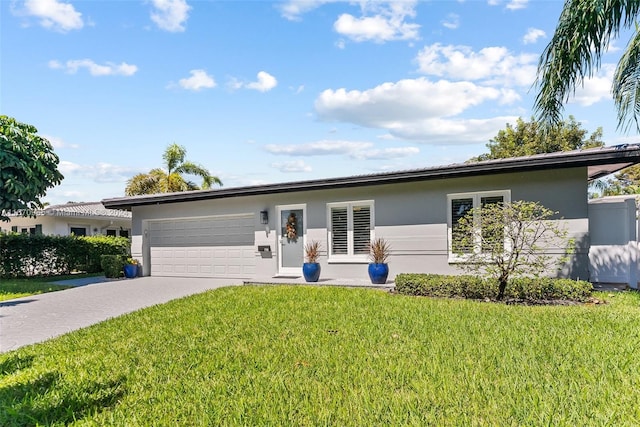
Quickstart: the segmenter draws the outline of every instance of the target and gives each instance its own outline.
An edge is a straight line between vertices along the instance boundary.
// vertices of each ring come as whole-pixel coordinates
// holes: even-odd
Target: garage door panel
[[[206,277],[249,277],[255,274],[256,255],[254,246],[255,236],[255,226],[253,214],[232,217],[217,217],[149,222],[149,240],[151,248],[151,275]]]

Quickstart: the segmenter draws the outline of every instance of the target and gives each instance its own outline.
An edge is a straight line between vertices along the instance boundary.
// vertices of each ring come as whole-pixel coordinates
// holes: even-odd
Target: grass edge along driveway
[[[244,286],[223,288],[148,308],[95,325],[47,342],[0,355],[0,425],[325,425],[640,425],[640,409],[637,404],[640,377],[639,343],[640,297],[635,291],[604,295],[610,304],[591,306],[511,306],[471,301],[407,297],[374,290],[300,286]]]
[[[78,274],[76,275],[71,275],[47,277],[41,277],[14,279],[4,278],[0,279],[0,302],[27,296],[57,291],[70,288],[71,286],[55,284],[50,282],[60,281],[68,279],[72,279],[95,276],[95,274]]]

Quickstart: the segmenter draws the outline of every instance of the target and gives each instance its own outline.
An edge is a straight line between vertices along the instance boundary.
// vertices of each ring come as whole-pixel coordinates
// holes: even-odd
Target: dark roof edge
[[[344,177],[312,180],[221,189],[113,198],[101,200],[105,208],[120,209],[129,209],[134,206],[139,206],[181,202],[280,193],[294,191],[305,191],[377,185],[477,175],[485,175],[521,171],[539,170],[613,164],[627,162],[631,164],[640,163],[640,144],[626,144],[619,146],[543,154],[478,162],[455,164],[421,169]]]

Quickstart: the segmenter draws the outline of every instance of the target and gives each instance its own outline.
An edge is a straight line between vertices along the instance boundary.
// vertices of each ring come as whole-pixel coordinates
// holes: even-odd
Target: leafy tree
[[[464,270],[476,274],[481,274],[497,280],[499,287],[498,300],[503,298],[510,278],[518,276],[527,276],[538,277],[556,264],[566,261],[566,257],[557,258],[548,254],[550,249],[560,249],[566,252],[567,242],[567,229],[550,219],[557,214],[536,202],[524,201],[517,201],[512,203],[493,203],[471,209],[454,225],[455,252],[465,260],[461,265]]]
[[[615,174],[613,178],[601,179],[596,181],[593,187],[597,192],[591,195],[594,197],[619,195],[640,194],[640,165],[635,165],[626,168]]]
[[[16,121],[14,118],[2,115],[0,119],[0,220],[9,221],[8,212],[18,212],[25,216],[32,215],[34,210],[42,208],[43,204],[39,199],[46,194],[46,190],[60,183],[64,177],[58,170],[59,158],[54,152],[50,142],[37,134],[37,130],[34,126]]]
[[[532,118],[530,122],[526,122],[519,117],[515,126],[507,124],[506,129],[500,130],[495,138],[485,145],[489,149],[489,153],[482,154],[470,161],[475,161],[496,159],[579,149],[583,149],[603,146],[602,135],[602,128],[599,128],[586,139],[587,132],[571,115],[568,121],[563,121],[553,126],[548,132],[544,132],[541,124]]]
[[[591,77],[600,66],[601,58],[608,48],[612,37],[617,38],[621,29],[633,29],[633,34],[617,66],[613,80],[612,91],[618,117],[618,127],[626,129],[634,122],[640,133],[640,27],[636,24],[640,8],[640,0],[567,0],[564,5],[554,35],[542,54],[538,64],[537,83],[539,90],[535,102],[535,109],[540,120],[546,124],[554,124],[560,121],[563,105],[575,90],[576,85],[582,84],[585,77]]]
[[[161,193],[188,191],[202,189],[210,189],[212,184],[222,185],[221,181],[218,177],[211,175],[209,171],[203,167],[195,163],[185,160],[186,150],[184,147],[174,143],[168,146],[163,155],[164,165],[164,169],[158,168],[153,169],[147,173],[137,174],[128,181],[125,191],[126,196]],[[192,182],[187,180],[182,176],[183,174],[196,175],[202,177],[203,183],[199,186]]]

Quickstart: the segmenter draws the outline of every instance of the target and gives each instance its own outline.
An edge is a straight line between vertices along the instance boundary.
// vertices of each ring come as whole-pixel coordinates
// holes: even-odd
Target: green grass
[[[96,274],[78,274],[73,275],[50,277],[46,277],[19,279],[0,279],[0,301],[2,301],[38,294],[57,291],[70,288],[70,286],[53,284],[50,282],[92,276]]]
[[[514,306],[470,301],[408,297],[371,290],[297,286],[247,286],[224,288],[150,308],[101,323],[47,342],[0,355],[0,425],[155,425],[159,426],[230,425],[436,425],[440,426],[535,425],[640,425],[640,356],[640,294],[631,291],[604,296],[610,304],[590,306]]]

